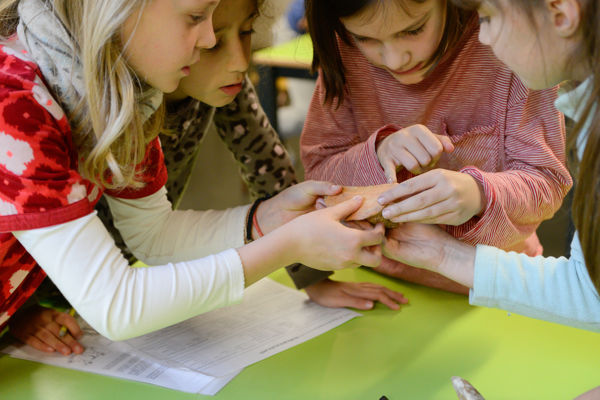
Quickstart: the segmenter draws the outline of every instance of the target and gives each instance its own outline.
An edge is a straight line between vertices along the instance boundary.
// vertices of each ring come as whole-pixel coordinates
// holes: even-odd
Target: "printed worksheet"
[[[122,342],[113,342],[100,335],[86,324],[82,322],[82,328],[85,333],[80,341],[86,348],[85,352],[80,355],[63,356],[57,353],[51,354],[38,351],[28,346],[10,346],[1,350],[13,357],[71,369],[95,373],[103,375],[143,382],[190,393],[198,393],[208,395],[214,395],[241,371],[227,376],[216,378],[183,368],[172,368],[130,352],[130,348]]]
[[[347,309],[336,309],[323,307],[309,301],[305,293],[292,289],[266,278],[246,289],[242,303],[213,311],[156,332],[126,341],[133,351],[138,351],[150,358],[175,367],[183,367],[216,377],[227,376],[247,366],[299,344],[336,327],[361,314]]]
[[[309,301],[306,294],[289,288],[266,278],[246,289],[243,300],[240,304],[216,310],[149,334],[122,342],[113,342],[103,337],[81,320],[80,324],[85,333],[80,342],[86,349],[82,355],[65,356],[41,352],[27,346],[10,346],[0,350],[14,357],[52,365],[153,384],[185,392],[214,395],[247,366],[308,340],[360,315],[352,310],[326,308]]]

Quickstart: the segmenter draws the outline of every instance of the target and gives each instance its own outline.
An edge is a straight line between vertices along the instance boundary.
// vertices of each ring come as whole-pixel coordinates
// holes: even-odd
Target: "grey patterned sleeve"
[[[214,116],[214,121],[218,134],[237,160],[242,178],[247,185],[252,198],[275,194],[296,182],[295,172],[289,154],[271,125],[259,102],[258,97],[250,80],[246,76],[242,91],[231,104],[217,109]],[[322,280],[333,273],[310,268],[300,264],[295,264],[285,268],[299,290]]]

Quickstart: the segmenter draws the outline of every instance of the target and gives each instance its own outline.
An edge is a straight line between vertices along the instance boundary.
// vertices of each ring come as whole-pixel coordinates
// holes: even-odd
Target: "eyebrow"
[[[411,25],[399,31],[392,34],[391,36],[395,36],[401,33],[404,33],[408,31],[414,30],[418,28],[423,24],[430,18],[432,12],[431,10],[424,14],[421,18]],[[353,36],[358,39],[374,39],[367,36],[365,36],[359,35],[348,30],[349,33]]]
[[[244,21],[244,23],[256,18],[260,15],[258,11],[253,11]],[[225,25],[227,26],[220,27],[214,30],[215,35],[219,34],[219,33],[228,29],[229,27],[229,25]]]

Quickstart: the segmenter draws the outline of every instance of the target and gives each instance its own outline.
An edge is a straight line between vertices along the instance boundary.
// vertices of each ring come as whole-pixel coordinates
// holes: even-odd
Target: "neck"
[[[168,93],[164,95],[164,98],[167,104],[167,105],[177,103],[189,97],[181,88],[177,88],[174,92]]]

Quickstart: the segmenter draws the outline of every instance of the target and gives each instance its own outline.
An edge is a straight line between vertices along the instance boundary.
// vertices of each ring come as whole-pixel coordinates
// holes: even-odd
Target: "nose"
[[[392,44],[384,44],[382,48],[382,55],[383,65],[389,69],[394,71],[403,69],[409,65],[411,61],[412,57],[411,52],[405,49],[402,49]]]
[[[242,40],[238,37],[230,42],[230,47],[228,52],[229,56],[228,65],[227,65],[229,72],[239,72],[244,73],[248,70],[249,66],[249,57],[250,51],[249,46],[245,46]]]
[[[216,38],[213,27],[212,20],[208,20],[207,22],[199,25],[203,28],[198,31],[198,37],[196,43],[196,47],[202,49],[208,49],[214,47],[216,44]]]

